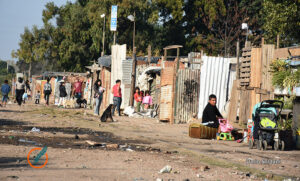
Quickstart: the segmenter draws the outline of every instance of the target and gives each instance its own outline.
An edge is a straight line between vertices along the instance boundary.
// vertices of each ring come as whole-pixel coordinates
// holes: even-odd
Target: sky
[[[42,17],[42,12],[48,2],[54,2],[56,6],[60,6],[66,4],[67,0],[0,0],[0,60],[12,60],[11,54],[12,50],[17,50],[19,46],[18,44],[20,40],[20,35],[24,32],[24,28],[27,27],[31,29],[33,25],[37,25],[39,27],[43,26]],[[75,0],[71,0],[72,3]]]

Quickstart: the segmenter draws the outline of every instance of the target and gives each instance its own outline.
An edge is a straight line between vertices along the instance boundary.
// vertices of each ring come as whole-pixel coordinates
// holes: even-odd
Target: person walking
[[[44,86],[44,96],[46,103],[46,105],[49,105],[49,98],[52,91],[51,84],[49,83],[50,81],[50,77],[49,79],[48,77],[47,82]]]
[[[122,101],[121,85],[121,80],[116,80],[116,84],[114,85],[112,89],[112,93],[114,97],[113,98],[113,102],[114,106],[112,111],[112,115],[114,115],[114,114],[116,107],[118,111],[118,115],[121,116],[120,109],[120,108]]]
[[[3,97],[2,98],[2,106],[5,107],[6,107],[6,104],[9,98],[8,99],[8,95],[11,90],[11,88],[8,84],[8,80],[5,80],[3,85],[1,87],[1,92]]]
[[[23,97],[23,95],[25,92],[25,84],[23,80],[23,78],[19,77],[17,82],[16,83],[16,100],[19,106],[21,106]]]
[[[67,96],[67,94],[65,86],[65,83],[62,79],[60,86],[59,85],[59,90],[60,94],[59,94],[60,96],[58,106],[59,108],[62,104],[63,108],[65,108],[65,103],[66,99],[65,99]]]
[[[99,111],[103,97],[103,94],[105,90],[106,89],[102,87],[102,83],[101,80],[98,79],[98,81],[97,79],[94,85],[94,92],[95,92],[94,96],[96,103],[94,111],[94,115],[98,116],[99,115]]]

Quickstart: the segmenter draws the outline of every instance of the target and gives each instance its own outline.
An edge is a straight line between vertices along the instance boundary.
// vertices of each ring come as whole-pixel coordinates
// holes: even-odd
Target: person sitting
[[[146,111],[151,105],[152,107],[152,97],[150,96],[150,92],[149,91],[145,91],[145,95],[147,95],[143,98],[143,102],[144,108]]]
[[[216,96],[213,94],[212,93],[209,97],[209,101],[205,108],[203,112],[202,121],[202,123],[214,122],[211,124],[207,124],[208,127],[217,128],[218,128],[218,132],[220,131],[219,128],[219,123],[218,119],[222,119],[223,117],[220,113],[217,107],[216,106],[216,101],[217,103]]]

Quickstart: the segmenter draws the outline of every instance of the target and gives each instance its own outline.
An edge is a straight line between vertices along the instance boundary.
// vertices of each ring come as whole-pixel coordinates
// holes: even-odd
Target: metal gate
[[[185,123],[193,117],[198,115],[199,98],[200,86],[200,69],[195,70],[189,69],[182,69],[178,71],[177,83],[176,85],[175,110],[174,114],[175,118],[175,123]]]

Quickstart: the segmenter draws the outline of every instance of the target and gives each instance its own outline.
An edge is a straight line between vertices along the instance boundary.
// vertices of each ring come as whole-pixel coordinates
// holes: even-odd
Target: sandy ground
[[[91,110],[77,109],[59,109],[52,106],[48,107],[27,104],[20,108],[15,105],[9,105],[5,108],[0,108],[0,180],[136,180],[155,180],[159,178],[165,181],[170,180],[259,180],[266,178],[270,180],[281,180],[285,178],[300,179],[300,151],[295,150],[285,151],[275,151],[271,150],[261,151],[255,149],[249,150],[247,144],[230,141],[204,140],[188,138],[188,124],[172,125],[159,122],[155,119],[129,118],[125,116],[115,118],[116,122],[110,123],[100,123],[98,117],[93,116]],[[38,169],[30,167],[27,160],[27,156],[30,150],[37,147],[41,148],[47,146],[48,161],[45,167]],[[165,165],[170,165],[172,169],[171,173],[158,173]],[[85,140],[95,141],[101,146],[90,146]],[[33,151],[28,158],[33,162],[33,156],[37,155],[39,151]],[[45,162],[46,156],[42,156],[37,166]],[[30,132],[33,127],[39,128],[41,132]],[[112,148],[107,145],[118,144],[119,148]]]

